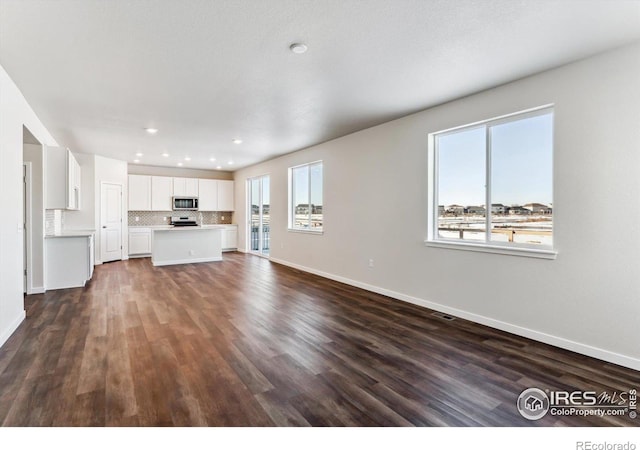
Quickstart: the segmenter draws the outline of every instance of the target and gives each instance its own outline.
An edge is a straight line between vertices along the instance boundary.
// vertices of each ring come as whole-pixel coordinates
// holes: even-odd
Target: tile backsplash
[[[188,211],[179,212],[163,211],[128,211],[128,226],[142,226],[165,225],[169,224],[170,216],[187,216],[192,217],[200,224],[210,225],[213,224],[232,224],[232,212],[210,212]]]
[[[45,235],[51,235],[60,234],[62,227],[62,210],[45,210]]]

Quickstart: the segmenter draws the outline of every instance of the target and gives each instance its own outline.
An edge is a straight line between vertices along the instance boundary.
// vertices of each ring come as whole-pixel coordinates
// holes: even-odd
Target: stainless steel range
[[[198,225],[194,217],[184,216],[172,216],[171,219],[170,224],[177,227],[196,226]]]

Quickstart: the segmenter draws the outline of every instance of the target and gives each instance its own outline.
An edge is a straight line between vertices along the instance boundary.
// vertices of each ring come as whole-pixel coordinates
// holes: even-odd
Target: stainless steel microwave
[[[198,211],[198,199],[199,198],[195,197],[175,196],[172,198],[173,210],[176,211],[186,211],[184,210],[193,211]]]

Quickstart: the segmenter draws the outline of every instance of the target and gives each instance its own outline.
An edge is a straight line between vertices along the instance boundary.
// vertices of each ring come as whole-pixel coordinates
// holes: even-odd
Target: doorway
[[[122,259],[122,185],[102,182],[101,186],[100,247],[101,260],[103,263]]]
[[[249,249],[250,253],[265,257],[269,257],[270,249],[270,177],[267,175],[258,177],[247,179],[247,184],[249,195],[249,202],[248,206],[250,221],[249,219],[248,235]]]
[[[23,162],[23,294],[31,294],[31,287],[32,283],[30,282],[31,274],[32,237],[31,232],[32,191],[31,180],[32,166],[32,162]]]

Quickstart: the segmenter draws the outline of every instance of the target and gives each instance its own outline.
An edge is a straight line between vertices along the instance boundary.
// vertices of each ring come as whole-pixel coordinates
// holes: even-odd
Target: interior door
[[[122,185],[107,183],[101,183],[101,217],[100,250],[102,263],[122,259]]]
[[[250,252],[262,256],[269,256],[270,244],[270,219],[269,180],[269,176],[263,176],[254,178],[248,180],[249,198],[249,234]]]

